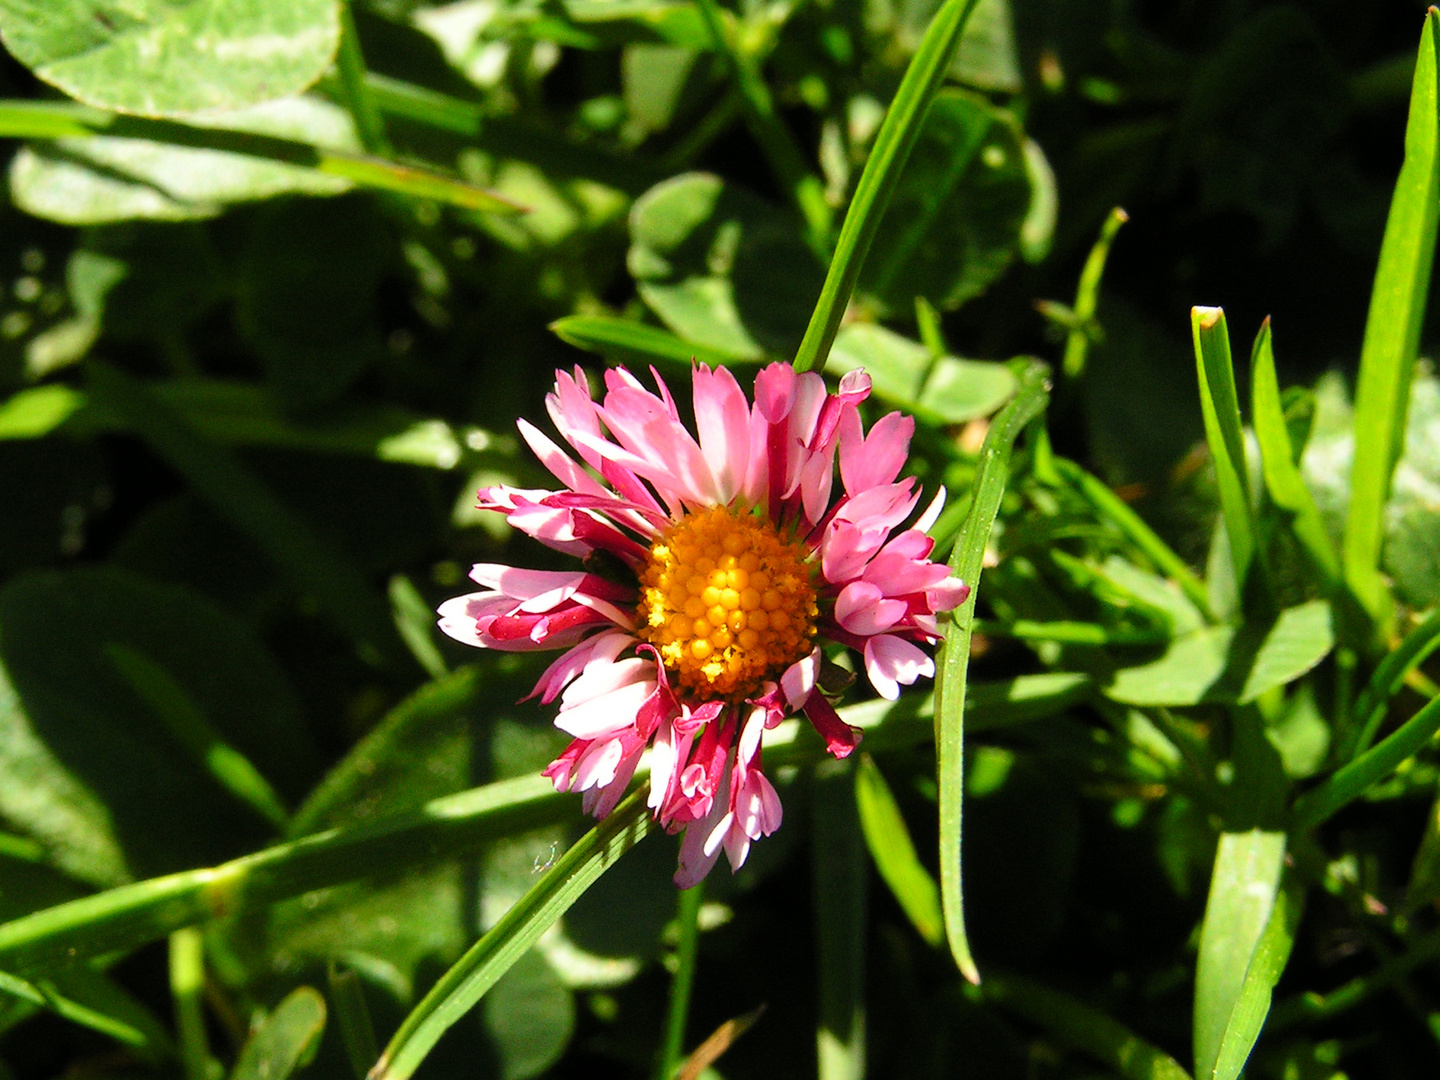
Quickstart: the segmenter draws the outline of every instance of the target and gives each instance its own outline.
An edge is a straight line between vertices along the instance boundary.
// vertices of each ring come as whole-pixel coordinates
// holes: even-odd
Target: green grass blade
[[[1161,572],[1176,582],[1189,600],[1203,613],[1212,618],[1207,589],[1203,582],[1174,550],[1122,500],[1101,481],[1070,460],[1055,457],[1052,465],[1063,480],[1088,503],[1097,517],[1112,524]]]
[[[1111,247],[1120,228],[1129,219],[1124,209],[1115,206],[1108,216],[1081,272],[1072,313],[1073,323],[1067,334],[1061,369],[1066,380],[1078,379],[1083,373],[1090,345],[1096,333],[1093,321],[1098,303],[1099,289]]]
[[[574,796],[558,794],[542,776],[505,780],[433,800],[419,809],[362,827],[320,831],[214,867],[182,872],[126,885],[30,914],[0,925],[0,966],[23,973],[50,969],[100,954],[129,950],[215,916],[240,917],[280,900],[375,873],[395,872],[470,851],[491,840],[562,822],[576,814]],[[1090,696],[1090,678],[1073,673],[1049,673],[969,686],[966,718],[973,731],[995,729],[1055,714]],[[865,730],[868,748],[899,751],[933,739],[933,698],[912,693],[895,702],[875,700],[841,710],[842,719]],[[465,668],[423,689],[397,708],[438,712],[466,707],[483,688],[476,669]],[[765,736],[766,759],[775,768],[825,759],[824,746],[809,727],[790,720]],[[310,832],[331,802],[330,792],[344,790],[351,780],[337,770],[291,819],[292,836]],[[366,769],[367,754],[348,757],[341,770]],[[18,840],[8,846],[23,856],[28,849]]]
[[[982,446],[975,472],[971,505],[950,560],[952,571],[972,587],[965,603],[941,623],[943,637],[937,658],[936,699],[936,737],[939,796],[939,862],[942,904],[947,940],[958,968],[972,983],[980,981],[965,931],[960,857],[961,849],[963,780],[963,730],[970,645],[979,580],[986,546],[1009,476],[1009,460],[1015,441],[1030,422],[1042,414],[1049,400],[1048,373],[1042,364],[1030,363],[1021,376],[1017,393],[994,420]]]
[[[0,1003],[7,997],[14,998],[36,1008],[45,1009],[66,1020],[99,1033],[137,1051],[148,1059],[156,1060],[172,1052],[168,1038],[153,1017],[125,991],[105,974],[84,966],[57,973],[53,978],[28,980],[0,969]]]
[[[1403,447],[1410,386],[1418,350],[1434,256],[1440,203],[1440,67],[1440,13],[1432,7],[1426,17],[1413,78],[1403,164],[1394,190],[1376,272],[1361,353],[1354,412],[1355,448],[1342,552],[1345,577],[1356,598],[1382,628],[1388,616],[1389,598],[1380,571],[1384,529],[1383,514],[1393,472]]]
[[[1415,971],[1440,961],[1440,929],[1411,939],[1404,952],[1380,963],[1375,969],[1323,994],[1307,991],[1278,1004],[1273,1011],[1269,1026],[1272,1031],[1297,1025],[1327,1020],[1370,999],[1379,993],[1393,986]]]
[[[1436,610],[1385,656],[1356,700],[1351,713],[1352,725],[1337,738],[1335,758],[1343,763],[1368,749],[1385,717],[1391,700],[1405,682],[1407,676],[1440,646],[1440,610]]]
[[[1274,988],[1288,963],[1304,907],[1304,889],[1291,875],[1285,875],[1247,970],[1222,1038],[1213,1073],[1214,1080],[1236,1080],[1244,1067],[1265,1023],[1270,1007]]]
[[[356,1080],[364,1080],[379,1056],[379,1048],[361,980],[353,970],[338,965],[332,960],[327,969],[330,997],[342,1040]]]
[[[37,438],[48,435],[84,406],[85,400],[83,394],[64,384],[46,384],[19,391],[0,405],[0,440]]]
[[[363,575],[277,499],[267,486],[228,450],[202,437],[174,410],[165,404],[141,382],[109,366],[92,362],[88,368],[92,401],[121,416],[161,458],[187,478],[197,495],[254,541],[290,577],[293,584],[314,595],[341,632],[351,637],[367,660],[403,669],[411,664],[383,602]]]
[[[1268,318],[1262,324],[1252,352],[1252,398],[1253,424],[1260,452],[1264,482],[1272,502],[1290,516],[1290,529],[1314,568],[1322,577],[1325,595],[1336,596],[1341,584],[1339,560],[1312,496],[1301,477],[1285,421],[1272,346],[1270,322]]]
[[[870,245],[912,148],[919,137],[926,112],[943,82],[967,21],[978,0],[945,0],[929,25],[883,120],[847,211],[820,296],[794,360],[796,371],[823,370]]]
[[[283,1080],[312,1058],[325,1025],[327,1014],[324,998],[310,986],[301,986],[289,994],[265,1019],[246,1042],[230,1075],[230,1080]]]
[[[1176,1060],[1112,1018],[1057,990],[1014,976],[992,976],[986,980],[983,992],[985,998],[1041,1027],[1060,1042],[1088,1054],[1128,1080],[1190,1080],[1190,1076]]]
[[[852,777],[854,766],[848,761],[823,761],[815,770],[812,800],[812,883],[818,968],[816,1046],[819,1080],[862,1080],[866,1070],[866,996],[868,872]]]
[[[185,928],[171,935],[169,945],[169,976],[182,1063],[187,1080],[209,1080],[213,1060],[210,1054],[205,1021],[203,996],[204,984],[204,945],[202,933],[197,928]]]
[[[666,1009],[665,1039],[660,1052],[656,1074],[657,1080],[670,1080],[683,1058],[691,1000],[698,960],[699,918],[704,896],[704,880],[678,894],[676,922],[679,933],[675,955],[676,965],[672,977]]]
[[[242,753],[224,741],[190,696],[168,671],[144,654],[120,643],[107,643],[104,648],[107,658],[177,740],[186,747],[223,787],[281,831],[287,826],[289,815],[280,797],[266,779]]]
[[[862,755],[855,776],[855,799],[866,844],[881,876],[916,929],[928,944],[938,947],[944,942],[944,926],[938,885],[920,861],[909,832],[889,785],[869,753]]]
[[[564,341],[579,348],[598,353],[616,361],[683,365],[687,370],[692,362],[706,363],[714,367],[736,364],[739,358],[712,348],[687,341],[664,329],[625,319],[606,316],[567,316],[552,323],[549,328]]]
[[[436,641],[436,620],[431,605],[426,602],[410,579],[405,574],[395,574],[390,580],[388,594],[397,631],[415,659],[432,679],[441,679],[449,673],[449,669]]]
[[[1286,834],[1255,829],[1245,832],[1224,832],[1219,839],[1201,933],[1197,963],[1193,1023],[1196,1079],[1214,1077],[1224,1041],[1245,986],[1246,978],[1276,901],[1285,852]]]
[[[1296,800],[1292,810],[1292,828],[1302,830],[1314,827],[1363,794],[1374,784],[1383,779],[1427,744],[1440,728],[1440,697],[1435,697],[1393,733]]]
[[[366,66],[349,0],[341,0],[340,7],[341,38],[336,58],[336,65],[346,100],[362,144],[368,153],[389,157],[394,152],[386,133],[383,118],[370,93],[365,81]]]
[[[524,212],[525,208],[504,197],[429,168],[333,150],[290,139],[253,133],[190,125],[179,122],[113,114],[85,106],[59,102],[0,100],[0,138],[81,138],[95,135],[144,140],[165,144],[234,153],[279,162],[350,180],[359,185],[419,199],[431,199],[464,208],[508,215]]]
[[[1206,439],[1214,465],[1222,512],[1230,547],[1236,582],[1242,596],[1254,587],[1252,571],[1258,572],[1261,558],[1247,475],[1244,441],[1227,325],[1222,308],[1195,307],[1190,314]]]
[[[446,973],[405,1019],[370,1073],[371,1080],[404,1080],[413,1075],[440,1037],[466,1014],[496,982],[583,893],[610,866],[655,827],[644,803],[645,791],[637,790],[568,850],[540,880]]]

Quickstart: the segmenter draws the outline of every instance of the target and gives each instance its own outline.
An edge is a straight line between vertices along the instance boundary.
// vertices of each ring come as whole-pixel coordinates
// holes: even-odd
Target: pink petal
[[[853,496],[871,488],[893,483],[907,459],[910,440],[914,431],[914,419],[896,412],[883,417],[873,425],[868,436],[862,437],[858,416],[852,424],[848,419],[842,421],[840,444],[840,469],[845,491]]]
[[[921,676],[934,677],[934,665],[932,659],[914,644],[894,635],[880,635],[867,641],[864,650],[864,658],[868,677],[878,693],[889,700],[896,700],[899,695],[899,684],[911,685]]]
[[[838,759],[846,758],[861,742],[861,734],[858,729],[846,724],[821,693],[812,693],[804,708],[806,717],[825,741],[828,752]]]
[[[793,664],[781,675],[781,686],[786,700],[793,709],[800,709],[814,690],[820,669],[822,654],[820,648],[816,647],[809,655]]]
[[[694,371],[693,394],[696,423],[701,449],[713,477],[718,502],[728,504],[745,484],[748,470],[750,447],[750,411],[742,390],[730,371],[722,367],[713,371],[705,365],[698,365]]]
[[[836,601],[835,616],[840,625],[852,633],[862,636],[874,635],[890,628],[903,617],[906,611],[906,605],[903,601],[885,598],[878,587],[867,581],[857,581],[845,586]]]

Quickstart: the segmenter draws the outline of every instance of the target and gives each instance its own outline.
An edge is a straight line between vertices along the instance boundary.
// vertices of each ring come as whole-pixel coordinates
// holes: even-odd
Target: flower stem
[[[676,956],[677,960],[667,1008],[665,1040],[656,1074],[657,1080],[670,1080],[682,1059],[685,1035],[697,961],[699,930],[699,913],[703,902],[704,880],[692,887],[679,892],[677,919],[679,934]]]

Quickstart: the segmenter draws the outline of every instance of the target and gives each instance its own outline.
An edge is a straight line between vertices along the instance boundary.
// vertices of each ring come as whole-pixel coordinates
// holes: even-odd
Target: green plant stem
[[[1394,985],[1416,970],[1434,963],[1440,958],[1440,930],[1435,930],[1414,940],[1405,952],[1382,961],[1375,970],[1356,978],[1325,994],[1306,992],[1276,1005],[1267,1029],[1276,1032],[1291,1027],[1327,1020],[1362,1003],[1382,991]]]
[[[347,104],[354,120],[362,144],[368,153],[390,158],[394,153],[385,128],[384,120],[366,85],[366,66],[353,16],[350,0],[342,0],[340,6],[341,34],[336,63]]]
[[[910,64],[881,125],[846,214],[822,290],[793,364],[797,371],[823,371],[864,260],[909,155],[919,137],[926,112],[943,82],[967,21],[978,0],[945,0],[932,20]]]
[[[1295,802],[1292,813],[1292,828],[1302,830],[1314,827],[1363,794],[1368,788],[1394,771],[1403,761],[1412,756],[1440,730],[1440,698],[1436,698],[1421,709],[1403,725],[1382,741],[1333,774],[1325,781],[1302,796]]]
[[[169,972],[182,1062],[187,1080],[210,1080],[210,1058],[203,1006],[204,972],[204,946],[201,931],[189,926],[170,935]]]
[[[747,126],[804,219],[812,246],[823,253],[830,227],[831,209],[825,199],[823,182],[807,164],[798,146],[777,113],[769,89],[752,55],[736,42],[727,30],[717,0],[695,0],[716,48],[733,72]]]
[[[1080,275],[1073,310],[1073,324],[1067,335],[1061,368],[1063,377],[1068,381],[1076,380],[1083,374],[1089,348],[1096,332],[1093,323],[1098,302],[1100,284],[1111,247],[1120,227],[1129,219],[1123,208],[1115,207],[1110,212],[1101,228],[1101,232],[1088,257]]]
[[[676,951],[676,968],[673,974],[667,1006],[665,1036],[656,1076],[658,1080],[670,1080],[683,1059],[688,1018],[698,959],[699,916],[704,896],[704,880],[690,888],[679,892],[676,918],[679,934]]]
[[[1356,700],[1349,716],[1350,721],[1337,733],[1335,755],[1337,761],[1348,761],[1368,749],[1383,722],[1391,700],[1421,663],[1440,646],[1440,610],[1437,610],[1403,639],[1397,647],[1390,651],[1376,668],[1371,678]]]

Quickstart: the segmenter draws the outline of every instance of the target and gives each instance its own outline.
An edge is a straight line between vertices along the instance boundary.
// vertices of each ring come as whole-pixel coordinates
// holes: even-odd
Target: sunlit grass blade
[[[1128,1080],[1190,1080],[1190,1075],[1176,1060],[1111,1017],[1057,990],[1015,976],[991,976],[985,983],[983,993],[985,998],[1041,1027],[1059,1042],[1088,1054]]]
[[[610,865],[649,833],[655,827],[644,803],[645,792],[638,789],[569,849],[523,897],[442,977],[405,1019],[370,1073],[371,1080],[408,1080],[444,1033],[461,1019],[502,976]]]
[[[1226,1035],[1245,987],[1247,975],[1276,901],[1286,846],[1286,834],[1255,829],[1245,832],[1227,832],[1220,835],[1200,937],[1197,963],[1193,1020],[1195,1076],[1207,1080],[1215,1075]]]
[[[230,1080],[283,1080],[313,1058],[326,1022],[327,1012],[324,998],[310,986],[301,986],[289,994],[263,1021],[246,1042],[230,1075]]]
[[[25,974],[51,969],[93,956],[132,949],[219,915],[241,918],[279,900],[373,874],[395,872],[470,851],[491,840],[562,822],[577,813],[574,796],[560,794],[541,776],[505,780],[430,801],[419,809],[360,827],[314,832],[333,796],[351,782],[350,772],[369,768],[364,754],[350,757],[292,817],[291,836],[302,837],[217,866],[148,879],[45,909],[0,925],[0,967]],[[1052,715],[1090,696],[1091,679],[1075,673],[1049,673],[969,686],[966,720],[974,730],[991,730]],[[898,751],[933,739],[933,699],[912,693],[893,703],[881,699],[842,709],[842,719],[865,730],[868,748]],[[481,671],[467,667],[423,688],[397,709],[443,712],[468,706],[483,686]],[[792,719],[766,735],[766,762],[776,768],[824,759],[824,746],[809,727]],[[5,841],[22,858],[29,849],[21,840]]]
[[[1304,886],[1288,874],[1283,879],[1245,975],[1222,1036],[1213,1073],[1201,1075],[1213,1076],[1214,1080],[1233,1080],[1240,1075],[1259,1036],[1269,1012],[1273,991],[1288,963],[1304,907]]]
[[[1311,494],[1300,474],[1284,417],[1273,352],[1270,321],[1267,317],[1262,325],[1252,350],[1252,400],[1253,424],[1260,452],[1264,482],[1272,502],[1290,516],[1290,528],[1316,572],[1320,574],[1325,595],[1336,596],[1341,582],[1338,556]]]
[[[562,340],[579,348],[598,353],[616,361],[683,365],[687,371],[692,362],[706,363],[714,367],[732,365],[742,361],[736,357],[703,345],[690,342],[664,329],[626,319],[606,316],[569,316],[552,323],[550,327]]]
[[[911,150],[919,137],[927,110],[943,82],[967,21],[978,0],[945,0],[931,21],[885,115],[847,211],[820,296],[794,360],[796,371],[823,370],[870,245]]]
[[[327,972],[332,1007],[352,1070],[357,1080],[364,1080],[379,1056],[379,1048],[361,980],[354,971],[331,960]]]
[[[170,145],[234,153],[309,169],[369,187],[414,198],[435,200],[463,208],[501,214],[517,214],[527,209],[508,198],[428,168],[329,149],[274,136],[116,114],[72,103],[0,100],[0,137],[47,139],[102,135],[117,138],[139,139]]]
[[[665,1038],[658,1057],[656,1080],[670,1080],[682,1059],[698,959],[699,918],[704,896],[704,880],[687,889],[679,891],[676,920],[678,935],[675,956],[675,964],[666,1009]]]
[[[1296,800],[1292,810],[1292,828],[1299,830],[1309,829],[1321,823],[1352,801],[1360,797],[1374,784],[1383,779],[1427,744],[1440,728],[1440,697],[1433,699],[1398,729]]]
[[[186,691],[169,672],[143,653],[119,643],[107,643],[104,649],[106,656],[125,680],[146,703],[175,738],[184,745],[224,788],[281,831],[287,826],[289,815],[280,797],[266,779],[242,753],[224,741]]]
[[[169,975],[182,1063],[187,1080],[209,1080],[212,1064],[205,1021],[203,996],[204,986],[204,943],[201,931],[192,927],[180,930],[171,935],[169,945]]]
[[[393,616],[397,630],[411,654],[432,679],[443,678],[450,670],[435,641],[436,629],[435,614],[408,577],[397,573],[390,580],[388,591]]]
[[[1385,508],[1394,469],[1402,452],[1412,376],[1417,355],[1434,258],[1440,201],[1440,67],[1440,13],[1432,7],[1426,17],[1413,77],[1403,163],[1395,186],[1375,277],[1362,347],[1355,399],[1355,448],[1342,553],[1345,577],[1357,598],[1381,629],[1388,618],[1390,600],[1380,573]]]
[[[1250,495],[1244,443],[1228,330],[1222,309],[1196,306],[1190,314],[1206,439],[1216,474],[1216,481],[1238,589],[1243,597],[1257,586],[1251,575],[1260,573],[1262,558]]]
[[[852,780],[853,764],[848,761],[824,761],[815,769],[812,802],[812,889],[818,966],[816,1048],[819,1080],[860,1080],[866,1069],[866,996],[868,873]]]
[[[1161,645],[1170,640],[1169,635],[1156,631],[1137,629],[1117,629],[1099,624],[1071,621],[1050,621],[1018,620],[1008,623],[990,620],[976,620],[974,630],[989,636],[1010,637],[1018,640],[1108,647]]]
[[[294,585],[314,595],[341,632],[351,637],[367,660],[403,669],[410,663],[383,602],[358,570],[320,538],[305,521],[291,512],[258,477],[227,449],[202,437],[181,416],[155,396],[143,383],[107,365],[93,362],[87,367],[92,400],[124,418],[160,457],[188,479],[196,495],[255,542],[290,577]]]
[[[1404,684],[1408,675],[1440,646],[1440,610],[1436,610],[1414,629],[1377,665],[1368,683],[1356,699],[1351,715],[1351,726],[1337,737],[1334,757],[1337,761],[1346,762],[1367,749],[1378,732],[1394,696]]]
[[[989,537],[1009,476],[1009,462],[1014,443],[1029,423],[1042,414],[1049,400],[1048,369],[1032,361],[1022,373],[1017,393],[996,417],[986,437],[977,462],[970,509],[950,559],[952,571],[971,586],[971,592],[964,604],[941,623],[943,638],[937,657],[936,700],[936,737],[939,798],[939,861],[942,907],[947,938],[957,966],[971,983],[980,981],[965,931],[961,869],[963,770],[963,730],[970,645],[980,574]]]
[[[1054,469],[1076,493],[1088,503],[1097,517],[1112,524],[1163,574],[1175,581],[1190,601],[1204,614],[1211,615],[1208,593],[1203,582],[1174,550],[1137,514],[1101,481],[1072,461],[1057,457],[1052,460]]]
[[[1073,325],[1067,334],[1061,369],[1066,380],[1078,379],[1083,373],[1090,345],[1095,334],[1094,321],[1099,295],[1099,288],[1111,247],[1120,228],[1128,219],[1126,212],[1115,206],[1108,216],[1081,272],[1072,313]]]
[[[938,947],[944,942],[944,928],[938,885],[920,861],[907,827],[889,786],[871,756],[863,754],[855,776],[855,798],[867,846],[881,876],[916,929],[928,944]]]

